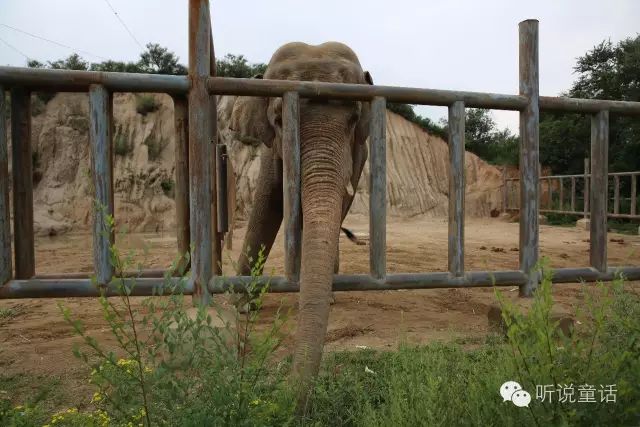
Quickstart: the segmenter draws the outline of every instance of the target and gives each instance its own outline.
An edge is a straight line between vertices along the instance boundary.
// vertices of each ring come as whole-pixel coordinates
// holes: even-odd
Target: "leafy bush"
[[[31,99],[31,117],[35,117],[41,114],[45,111],[46,107],[44,102],[38,97],[34,95]]]
[[[174,198],[175,194],[174,192],[175,184],[174,180],[171,178],[163,178],[160,184],[163,191],[166,196],[170,198]]]
[[[74,348],[74,354],[91,369],[90,382],[97,387],[91,402],[99,411],[83,414],[81,421],[101,419],[110,425],[206,425],[282,425],[291,417],[293,401],[284,382],[286,365],[273,359],[273,353],[280,343],[280,331],[287,317],[278,313],[271,328],[265,331],[255,330],[260,311],[241,314],[225,315],[221,306],[213,304],[220,326],[216,326],[214,319],[206,307],[199,307],[194,316],[189,315],[190,298],[187,302],[181,292],[187,279],[171,280],[176,267],[174,263],[157,294],[166,297],[145,299],[141,311],[132,306],[130,296],[136,282],[115,278],[110,285],[117,290],[118,298],[107,298],[104,294],[99,299],[100,307],[113,335],[119,344],[118,352],[109,350],[88,334],[82,322],[75,320],[69,310],[60,305],[64,317],[82,339],[83,345]],[[133,263],[133,256],[120,254],[116,247],[111,247],[111,261],[116,272],[128,271]],[[261,251],[252,274],[254,279],[248,288],[256,293],[254,304],[261,305],[266,288],[257,289],[257,277],[266,260]],[[109,227],[113,227],[113,219],[108,219]],[[71,410],[70,416],[76,416],[77,411]]]
[[[114,298],[99,297],[100,308],[120,347],[115,351],[104,348],[65,307],[61,307],[64,316],[81,338],[83,345],[73,351],[90,368],[90,383],[96,387],[90,412],[71,408],[51,415],[48,425],[297,425],[366,426],[467,425],[637,425],[640,420],[640,390],[637,386],[640,370],[640,295],[626,290],[621,278],[610,284],[584,285],[582,305],[576,312],[575,328],[566,333],[552,317],[551,272],[545,259],[540,265],[541,283],[528,310],[519,309],[496,289],[506,327],[506,336],[489,335],[483,345],[470,351],[455,343],[411,346],[403,339],[397,351],[365,351],[328,353],[313,391],[311,407],[302,420],[293,416],[293,395],[286,382],[290,364],[273,356],[282,339],[281,330],[286,317],[279,313],[268,329],[256,329],[259,312],[225,315],[222,306],[213,304],[220,326],[216,326],[209,311],[202,307],[191,317],[182,293],[187,279],[170,279],[176,267],[167,272],[164,285],[155,292],[164,298],[146,299],[141,310],[134,309],[129,298],[137,280],[114,279],[111,285],[119,295]],[[32,425],[43,416],[38,406],[15,407],[0,399],[0,425]],[[592,391],[593,402],[542,400],[544,385],[552,385],[555,392],[570,388]],[[500,397],[500,385],[510,380],[519,382],[532,398],[528,407],[518,407]],[[249,294],[256,294],[255,303],[260,309],[266,288],[258,288],[257,278],[266,261],[262,250],[252,270]],[[111,249],[111,259],[116,273],[131,269],[133,255],[121,255],[115,247]],[[601,385],[615,385],[615,402],[601,400]]]
[[[160,106],[160,104],[153,95],[149,94],[145,94],[141,95],[136,95],[136,111],[140,114],[144,116],[149,113],[154,112],[158,110]]]
[[[156,137],[153,133],[150,133],[142,143],[147,146],[148,150],[148,155],[150,160],[155,160],[159,158],[164,149],[168,145],[168,140],[164,138],[160,137],[160,138]]]
[[[133,144],[122,131],[123,130],[119,127],[117,132],[115,138],[113,138],[114,151],[116,156],[120,156],[124,157],[133,151]]]

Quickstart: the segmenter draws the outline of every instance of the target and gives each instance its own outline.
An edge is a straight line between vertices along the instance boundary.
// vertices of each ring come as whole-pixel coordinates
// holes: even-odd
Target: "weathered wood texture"
[[[8,154],[7,132],[5,119],[7,110],[4,87],[0,85],[0,286],[7,282],[13,276],[11,239],[10,220],[9,189]]]
[[[285,277],[293,283],[298,283],[301,263],[301,204],[300,149],[299,114],[299,95],[295,92],[288,92],[283,95],[282,114],[282,121],[283,125],[282,136],[283,182],[284,223],[285,267]]]
[[[589,205],[590,207],[590,168],[589,159],[585,157],[584,162],[584,176],[583,199],[583,206],[584,218],[588,217],[590,210]]]
[[[189,186],[190,208],[190,238],[193,249],[191,257],[191,279],[193,286],[193,296],[194,304],[208,305],[211,299],[206,285],[212,277],[213,234],[212,209],[213,200],[212,193],[212,158],[211,123],[215,113],[211,108],[212,104],[205,84],[210,74],[210,20],[208,0],[189,0],[189,76],[191,83],[188,99],[189,124]]]
[[[182,257],[178,267],[178,271],[184,271],[188,265],[185,256],[190,250],[190,228],[189,224],[190,220],[189,205],[189,167],[188,122],[188,103],[185,97],[178,96],[173,97],[174,107],[174,115],[176,139],[175,148],[175,178],[176,182],[175,191],[176,213],[176,229],[178,254]]]
[[[386,99],[381,97],[375,97],[371,104],[371,116],[369,140],[370,144],[370,202],[369,206],[370,262],[370,275],[377,280],[386,277]]]
[[[538,222],[539,200],[539,75],[538,48],[538,20],[527,20],[519,23],[519,93],[527,98],[526,107],[520,113],[520,222],[520,268],[528,277],[527,283],[520,286],[520,296],[531,296],[538,283],[538,274],[534,271],[538,261],[539,249],[539,226]]]
[[[601,111],[591,117],[591,185],[590,228],[590,260],[591,266],[602,272],[607,269],[607,212],[608,190],[608,154],[609,132],[609,111]]]
[[[576,207],[575,208],[576,194],[576,181],[575,177],[571,177],[571,190],[570,209],[571,211],[575,211]]]
[[[227,232],[229,227],[228,208],[228,185],[227,180],[228,174],[227,170],[228,162],[227,146],[224,144],[216,144],[216,152],[217,196],[217,206],[218,210],[217,221],[217,230],[221,235]]]
[[[560,177],[559,180],[559,209],[562,210],[564,209],[564,181],[562,177]]]
[[[13,191],[14,233],[15,267],[15,278],[20,279],[30,279],[35,273],[33,189],[33,178],[31,135],[31,112],[30,91],[17,87],[11,90],[12,161]]]
[[[636,215],[637,193],[637,176],[632,174],[631,179],[631,201],[630,214],[632,215]]]
[[[449,138],[449,193],[448,230],[448,267],[451,274],[457,277],[464,275],[464,218],[465,196],[465,169],[464,165],[465,151],[465,108],[464,103],[458,101],[448,108]]]
[[[620,178],[617,174],[615,177],[614,175],[614,213],[617,214],[619,213],[620,201]]]
[[[97,283],[104,286],[109,283],[113,274],[113,268],[110,255],[110,249],[114,242],[114,231],[111,220],[114,212],[113,185],[112,121],[111,109],[112,97],[105,87],[98,85],[91,85],[89,92],[90,126],[89,135],[93,184],[95,197],[93,203],[93,250],[94,266]]]
[[[37,91],[72,92],[87,92],[91,84],[101,84],[111,92],[156,92],[174,94],[187,94],[189,87],[189,79],[185,76],[150,74],[67,70],[63,70],[28,68],[0,66],[0,84],[23,86]]]
[[[459,288],[474,287],[509,286],[526,284],[529,277],[519,270],[515,271],[498,271],[490,272],[480,271],[468,272],[459,277],[453,277],[449,272],[419,273],[405,273],[389,274],[383,279],[376,279],[368,275],[357,274],[349,275],[334,275],[332,291],[371,291],[411,289]],[[610,281],[622,274],[630,280],[640,280],[640,267],[630,267],[610,268],[605,272],[600,272],[588,267],[579,268],[560,268],[553,271],[552,280],[554,284],[564,283],[605,281]],[[299,290],[297,284],[289,282],[283,276],[269,277],[265,276],[254,278],[247,276],[237,276],[226,278],[218,277],[210,283],[210,292],[215,293],[220,293],[232,288],[237,292],[243,291],[249,283],[259,286],[269,285],[269,292],[295,292]]]

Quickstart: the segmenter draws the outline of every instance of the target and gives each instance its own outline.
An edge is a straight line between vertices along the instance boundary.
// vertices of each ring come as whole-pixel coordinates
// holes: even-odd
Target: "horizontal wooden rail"
[[[101,289],[89,279],[28,279],[24,280],[11,280],[4,286],[0,288],[0,299],[38,298],[96,297],[101,295]],[[172,278],[168,280],[161,278],[138,278],[136,279],[124,279],[124,286],[132,287],[131,296],[153,296],[162,294],[167,295],[172,289],[177,288],[181,289],[180,293],[186,295],[192,295],[194,286],[185,278]],[[117,282],[112,282],[107,286],[101,288],[107,290],[106,296],[118,296],[118,289]]]
[[[190,86],[188,76],[182,76],[155,74],[108,72],[88,71],[43,69],[0,66],[0,85],[15,86],[23,86],[32,90],[43,91],[68,92],[87,92],[91,84],[101,84],[111,92],[153,92],[173,94],[186,94]]]
[[[368,275],[335,275],[333,281],[333,291],[360,291],[414,289],[427,289],[461,287],[515,286],[525,284],[529,278],[522,271],[512,271],[478,272],[467,272],[463,276],[457,277],[447,272],[423,273],[403,273],[389,274],[383,279],[377,280]],[[640,267],[631,267],[609,268],[605,274],[589,267],[583,268],[563,268],[555,270],[552,277],[553,283],[576,283],[582,281],[590,282],[599,281],[611,281],[620,274],[627,280],[640,280]],[[269,292],[298,292],[297,284],[288,282],[283,276],[253,278],[249,276],[238,276],[234,277],[217,277],[208,285],[211,293],[221,293],[232,288],[236,291],[242,291],[252,280],[260,286],[269,285]]]
[[[334,275],[333,291],[359,291],[469,287],[514,286],[526,283],[527,277],[522,271],[514,271],[478,272],[468,272],[462,276],[456,277],[447,272],[425,273],[407,273],[389,274],[383,279],[377,280],[368,275]],[[93,297],[101,295],[97,286],[88,279],[29,279],[27,280],[12,280],[0,289],[0,299],[32,298]],[[606,272],[600,272],[593,268],[562,268],[554,270],[552,277],[553,283],[568,283],[604,281],[610,281],[618,277],[623,277],[627,280],[640,280],[640,267],[609,267]],[[262,276],[254,279],[248,276],[225,277],[215,276],[209,284],[209,291],[213,293],[222,293],[232,288],[236,291],[243,291],[252,280],[257,282],[259,286],[269,285],[269,292],[299,292],[298,284],[290,282],[281,276],[271,277]],[[187,279],[177,278],[164,279],[159,278],[124,279],[127,286],[134,285],[131,296],[151,296],[158,295],[161,289],[166,293],[178,285],[182,286],[182,294],[189,295],[193,293],[193,286]],[[117,295],[117,287],[113,283],[108,286],[108,296]]]
[[[521,111],[527,102],[525,97],[517,95],[386,86],[269,80],[213,77],[209,79],[208,85],[210,92],[221,95],[264,96],[280,96],[289,91],[298,91],[301,97],[312,98],[325,98],[359,100],[370,100],[377,96],[386,97],[388,102],[447,106],[457,101],[463,101],[467,107]],[[0,66],[0,85],[13,86],[23,86],[36,91],[75,92],[86,92],[91,84],[100,84],[112,92],[151,92],[166,93],[175,95],[187,93],[190,87],[188,76],[135,73],[41,69],[18,67]],[[640,116],[640,102],[540,96],[539,101],[541,111],[554,111],[572,113],[593,113],[605,109],[617,114]]]
[[[463,101],[467,107],[477,107],[506,110],[519,110],[525,107],[526,98],[518,95],[512,95],[415,88],[373,85],[281,80],[246,79],[238,78],[215,77],[209,78],[208,87],[211,93],[218,95],[282,97],[286,92],[297,91],[302,98],[316,98],[369,101],[376,97],[385,97],[388,102],[448,106],[457,101]],[[640,102],[638,107],[640,111]]]

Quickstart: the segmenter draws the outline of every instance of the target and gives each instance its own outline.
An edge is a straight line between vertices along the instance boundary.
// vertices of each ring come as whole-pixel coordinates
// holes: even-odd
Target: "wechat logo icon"
[[[518,383],[514,381],[507,381],[501,385],[499,393],[502,397],[504,402],[511,401],[515,406],[520,407],[527,407],[531,401],[531,395],[527,391],[523,390],[522,386]]]

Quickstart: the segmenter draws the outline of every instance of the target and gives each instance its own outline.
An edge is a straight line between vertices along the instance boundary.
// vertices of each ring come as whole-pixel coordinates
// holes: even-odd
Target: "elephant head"
[[[301,387],[301,402],[305,402],[312,382],[319,369],[328,322],[330,297],[341,223],[349,208],[367,155],[366,143],[369,128],[370,106],[368,102],[329,100],[300,99],[301,187],[301,199],[303,230],[298,323],[293,372]],[[268,253],[282,220],[282,98],[239,97],[234,105],[230,126],[239,134],[238,138],[245,141],[259,141],[269,147],[261,161],[261,170],[243,252],[253,253],[259,245],[264,244]],[[308,45],[304,43],[289,43],[278,49],[270,61],[264,75],[264,79],[312,81],[359,84],[373,84],[370,74],[363,70],[355,53],[346,45],[334,41],[318,45]],[[249,271],[246,261],[241,259],[241,275]]]

